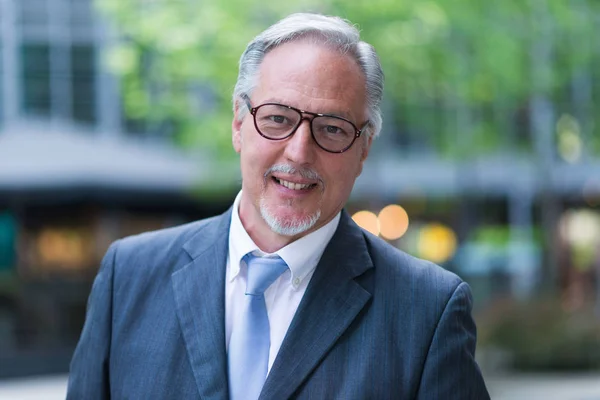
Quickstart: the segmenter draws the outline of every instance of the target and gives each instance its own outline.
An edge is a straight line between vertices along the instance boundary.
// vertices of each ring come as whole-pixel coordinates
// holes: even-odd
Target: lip
[[[297,184],[314,184],[318,185],[319,182],[316,180],[311,180],[305,179],[301,177],[288,175],[280,174],[272,174],[271,176],[279,180],[282,180]]]
[[[278,183],[275,179],[279,179],[288,180],[286,179],[273,176],[269,179],[270,183],[279,194],[281,196],[285,198],[293,198],[304,197],[312,194],[318,188],[318,183],[314,183],[315,186],[309,186],[308,188],[295,190],[296,189],[291,189]],[[304,180],[304,183],[300,184],[311,184],[311,182]],[[301,182],[290,181],[288,182],[299,183]]]

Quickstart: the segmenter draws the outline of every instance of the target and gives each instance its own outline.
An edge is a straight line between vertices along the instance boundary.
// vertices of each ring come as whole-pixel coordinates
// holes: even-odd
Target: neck
[[[264,222],[260,223],[260,221],[256,224],[247,223],[240,215],[241,222],[244,228],[250,237],[259,248],[261,250],[266,253],[273,253],[288,245],[302,236],[303,235],[291,236],[286,236],[280,235],[272,231]]]

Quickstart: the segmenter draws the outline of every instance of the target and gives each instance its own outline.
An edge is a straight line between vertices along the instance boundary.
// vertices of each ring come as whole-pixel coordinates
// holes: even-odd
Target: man
[[[106,254],[90,295],[86,322],[72,362],[68,397],[75,399],[115,398],[168,399],[361,399],[489,399],[474,356],[476,336],[471,314],[470,288],[456,276],[432,264],[411,257],[357,227],[343,209],[381,125],[380,106],[384,78],[374,48],[359,40],[358,31],[342,19],[311,14],[294,14],[276,24],[254,39],[241,57],[238,81],[234,91],[233,146],[240,156],[242,188],[231,209],[221,216],[166,230],[123,239],[113,244]]]

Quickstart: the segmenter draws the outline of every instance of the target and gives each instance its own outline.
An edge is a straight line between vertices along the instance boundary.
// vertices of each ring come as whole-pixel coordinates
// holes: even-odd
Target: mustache
[[[317,172],[309,168],[296,168],[287,164],[276,164],[272,166],[265,172],[264,177],[266,179],[268,175],[277,172],[293,175],[299,175],[306,179],[312,180],[316,180],[322,183],[322,179]]]

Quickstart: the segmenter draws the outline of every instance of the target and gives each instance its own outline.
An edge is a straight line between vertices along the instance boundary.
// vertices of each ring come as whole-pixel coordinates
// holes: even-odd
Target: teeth
[[[279,183],[283,186],[289,189],[296,190],[300,190],[305,189],[311,186],[311,184],[303,184],[295,183],[279,179],[278,178],[278,183]]]

